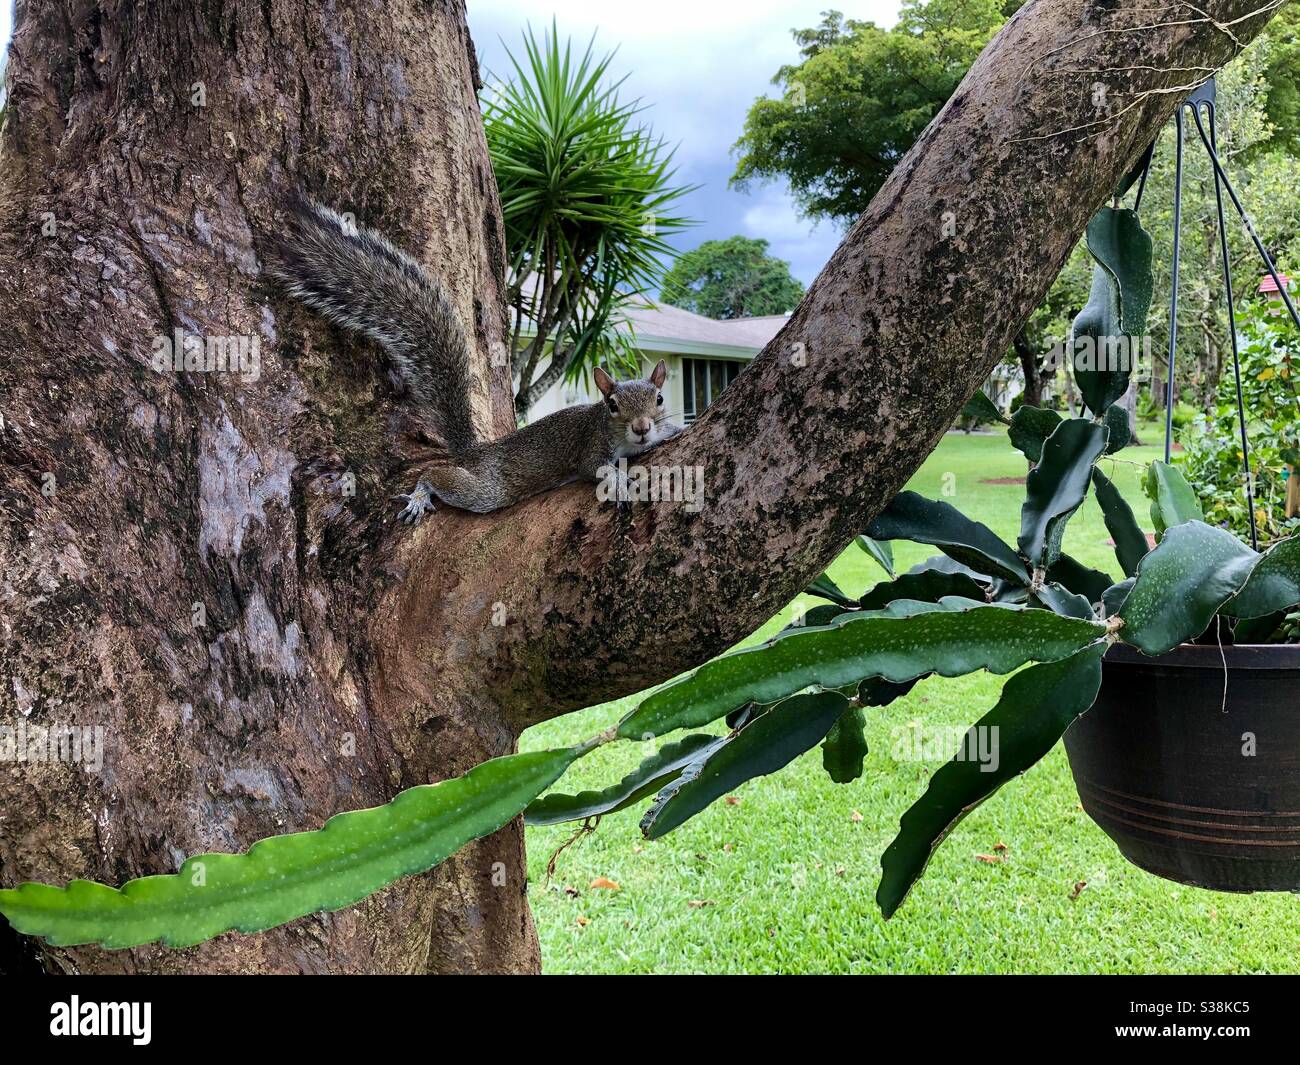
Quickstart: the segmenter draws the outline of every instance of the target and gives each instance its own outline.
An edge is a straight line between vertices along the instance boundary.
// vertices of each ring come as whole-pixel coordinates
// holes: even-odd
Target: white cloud
[[[822,267],[840,241],[841,234],[834,224],[826,222],[815,223],[801,216],[784,187],[767,186],[756,191],[741,217],[743,235],[766,239],[770,244],[769,253],[777,258],[788,261],[795,275],[806,282],[810,281]]]
[[[786,243],[807,238],[811,233],[824,227],[801,217],[788,197],[765,190],[763,197],[745,210],[743,216],[746,235],[764,237],[774,243]]]

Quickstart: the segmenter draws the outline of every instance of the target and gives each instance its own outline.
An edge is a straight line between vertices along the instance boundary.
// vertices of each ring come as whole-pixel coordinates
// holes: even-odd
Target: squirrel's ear
[[[667,373],[667,368],[666,361],[661,358],[656,365],[650,376],[650,381],[657,388],[662,387],[666,379]]]
[[[615,390],[615,382],[607,372],[601,367],[597,366],[593,372],[593,379],[596,386],[603,396],[607,397]]]

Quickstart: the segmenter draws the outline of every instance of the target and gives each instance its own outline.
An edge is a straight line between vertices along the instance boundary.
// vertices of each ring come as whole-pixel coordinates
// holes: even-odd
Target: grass
[[[1244,973],[1300,971],[1300,911],[1290,895],[1225,895],[1173,884],[1133,868],[1080,808],[1062,748],[991,798],[954,830],[899,913],[886,924],[874,905],[879,856],[940,761],[900,761],[890,757],[902,729],[971,724],[996,701],[1000,679],[983,674],[957,680],[928,680],[886,710],[868,711],[870,754],[863,777],[846,786],[830,783],[815,749],[778,774],[749,783],[667,837],[650,844],[639,835],[640,806],[610,817],[559,855],[548,886],[546,860],[572,833],[573,825],[528,829],[531,893],[547,971],[555,973],[744,972],[822,973]],[[909,484],[914,491],[946,499],[1015,544],[1023,486],[984,483],[1024,475],[1025,464],[1000,434],[947,437]],[[571,743],[613,723],[637,701],[631,697],[530,729],[521,745],[525,750]],[[598,749],[562,782],[566,792],[610,783],[647,753],[639,745],[617,744]],[[1071,524],[1065,548],[1086,564],[1118,573],[1098,508],[1090,499]],[[1158,456],[1156,447],[1130,449],[1106,465],[1140,516],[1146,513],[1139,486],[1139,464]],[[885,576],[862,552],[852,547],[830,570],[841,587],[856,594]],[[934,552],[900,542],[895,559],[905,569]],[[750,639],[764,639],[789,620],[789,607]],[[618,882],[617,891],[589,887],[597,876]],[[990,864],[976,857],[998,853],[1003,860]]]

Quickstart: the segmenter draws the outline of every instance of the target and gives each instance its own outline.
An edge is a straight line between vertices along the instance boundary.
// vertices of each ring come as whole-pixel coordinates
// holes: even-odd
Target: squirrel
[[[434,499],[466,511],[485,513],[505,508],[526,498],[576,480],[598,481],[602,468],[644,452],[683,431],[667,416],[662,388],[667,376],[666,363],[660,359],[648,379],[616,382],[601,366],[592,373],[601,400],[557,411],[498,440],[479,441],[473,428],[469,392],[470,341],[444,288],[412,258],[378,234],[321,205],[303,201],[293,207],[291,231],[272,246],[267,269],[295,298],[337,325],[377,341],[386,349],[399,376],[417,402],[433,411],[450,459],[427,470],[412,491],[395,497],[407,503],[399,516],[413,524],[434,509]]]

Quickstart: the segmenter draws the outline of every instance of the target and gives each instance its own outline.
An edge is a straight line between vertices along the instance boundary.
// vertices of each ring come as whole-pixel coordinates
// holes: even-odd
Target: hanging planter
[[[647,737],[727,718],[728,736],[699,735],[700,750],[681,756],[671,745],[602,791],[547,795],[525,811],[531,821],[589,820],[620,810],[657,790],[641,826],[648,839],[666,834],[748,779],[777,770],[821,741],[824,768],[837,784],[862,776],[868,722],[922,678],[1014,673],[952,760],[934,774],[925,793],[902,817],[898,834],[882,856],[877,902],[886,918],[897,910],[946,836],[975,806],[1044,757],[1066,735],[1084,805],[1134,863],[1157,874],[1228,891],[1300,887],[1300,647],[1279,643],[1300,603],[1300,536],[1261,549],[1207,523],[1193,489],[1169,462],[1151,462],[1145,482],[1157,541],[1154,547],[1102,464],[1131,442],[1129,415],[1117,403],[1129,389],[1152,295],[1151,238],[1120,198],[1146,174],[1151,152],[1087,226],[1087,246],[1095,262],[1091,297],[1071,330],[1069,361],[1087,415],[1065,419],[1053,411],[1024,405],[1008,419],[979,391],[963,414],[1007,424],[1009,442],[1031,462],[1016,547],[946,503],[903,491],[857,541],[891,576],[856,598],[822,576],[807,591],[828,601],[767,643],[719,658],[649,696],[619,725],[619,735]],[[1090,568],[1063,551],[1064,528],[1091,494],[1103,512],[1122,577]],[[903,574],[895,574],[889,540],[932,545],[943,553]],[[818,706],[795,705],[808,687],[820,689]],[[1220,632],[1228,648],[1194,642]],[[997,758],[983,761],[969,752],[997,747]]]
[[[1104,660],[1102,689],[1096,703],[1065,733],[1065,746],[1083,807],[1132,863],[1151,873],[1185,884],[1231,892],[1300,891],[1300,645],[1217,646],[1187,645],[1154,660],[1118,644]]]
[[[1300,647],[1284,644],[1221,646],[1187,644],[1153,660],[1120,645],[1107,653],[1098,702],[1066,733],[1065,744],[1084,809],[1135,865],[1171,880],[1224,891],[1300,890],[1300,715],[1295,714],[1300,673]],[[1243,480],[1253,548],[1258,549],[1253,483],[1224,212],[1224,191],[1245,222],[1245,213],[1217,155],[1215,82],[1212,78],[1192,94],[1176,115],[1175,206],[1165,453],[1168,463],[1172,448],[1183,150],[1185,112],[1190,115],[1214,171],[1219,242],[1231,337],[1243,460]],[[1297,314],[1284,283],[1253,228],[1248,228],[1273,284],[1293,319]],[[1286,505],[1288,518],[1300,508],[1300,486],[1291,468]],[[1261,637],[1258,625],[1241,629],[1241,635]]]

